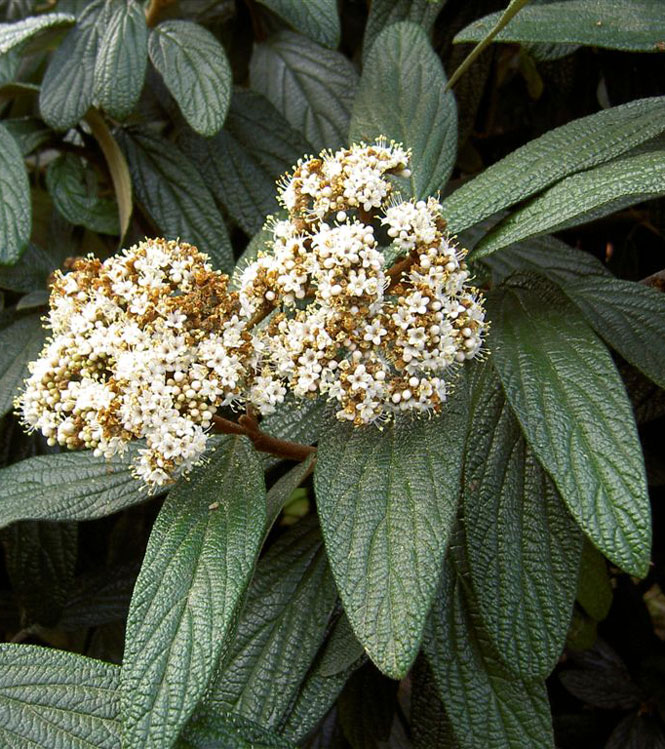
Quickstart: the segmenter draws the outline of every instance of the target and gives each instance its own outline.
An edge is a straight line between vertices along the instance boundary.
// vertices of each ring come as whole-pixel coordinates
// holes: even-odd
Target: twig
[[[261,431],[258,424],[253,416],[245,415],[241,416],[237,423],[217,415],[213,416],[214,432],[221,434],[232,434],[246,436],[251,440],[257,450],[282,458],[300,462],[304,460],[312,453],[317,452],[315,447],[273,437]]]

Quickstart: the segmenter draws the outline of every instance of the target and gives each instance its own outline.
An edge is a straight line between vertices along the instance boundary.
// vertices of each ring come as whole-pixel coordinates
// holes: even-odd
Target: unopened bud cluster
[[[215,411],[221,406],[250,406],[263,415],[273,412],[289,391],[300,398],[323,396],[336,404],[337,417],[359,426],[387,420],[399,412],[439,412],[446,397],[445,370],[475,356],[481,347],[485,328],[482,300],[470,286],[462,252],[448,241],[438,201],[401,201],[395,195],[390,175],[407,174],[408,153],[397,145],[362,145],[299,162],[293,173],[280,184],[279,197],[289,217],[270,221],[271,239],[265,251],[238,272],[234,281],[211,268],[207,257],[188,244],[150,239],[104,262],[92,257],[76,261],[71,273],[55,275],[47,324],[53,331],[39,359],[30,365],[30,376],[17,404],[26,425],[42,432],[52,444],[92,449],[107,457],[123,451],[131,440],[146,439],[134,470],[147,485],[163,485],[189,469],[203,454]],[[388,269],[384,250],[387,245],[395,263]]]

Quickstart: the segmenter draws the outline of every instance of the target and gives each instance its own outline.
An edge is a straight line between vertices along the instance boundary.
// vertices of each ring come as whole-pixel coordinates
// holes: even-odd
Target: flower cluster
[[[211,267],[206,256],[188,244],[150,239],[102,263],[92,256],[77,261],[69,274],[55,274],[47,323],[53,332],[16,403],[26,424],[56,443],[72,448],[88,447],[107,457],[124,450],[130,440],[146,439],[134,470],[146,484],[161,485],[190,469],[203,453],[215,412],[220,406],[249,407],[263,415],[273,412],[289,391],[300,398],[322,396],[336,404],[337,417],[359,426],[384,421],[401,412],[439,412],[447,396],[446,370],[478,354],[485,333],[484,310],[477,290],[469,286],[464,254],[449,241],[437,200],[405,201],[398,198],[391,175],[408,176],[408,153],[396,144],[360,145],[301,161],[279,187],[279,197],[288,217],[270,220],[271,237],[265,252],[237,272],[233,281]],[[387,248],[395,263],[386,265]]]

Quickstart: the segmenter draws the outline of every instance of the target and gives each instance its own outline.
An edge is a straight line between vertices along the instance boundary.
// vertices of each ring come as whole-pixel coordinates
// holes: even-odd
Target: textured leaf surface
[[[458,232],[542,190],[566,176],[597,165],[624,154],[632,148],[656,136],[665,129],[665,96],[635,101],[588,116],[554,129],[521,147],[468,182],[443,201],[443,212],[452,232]]]
[[[27,156],[34,150],[51,138],[51,132],[38,117],[25,116],[3,120],[3,124],[7,131],[12,135],[19,147],[23,156]]]
[[[424,657],[419,656],[412,673],[412,680],[411,723],[414,749],[430,749],[434,747],[456,747],[451,725],[437,691],[429,665]]]
[[[471,615],[473,603],[469,603],[460,578],[448,562],[444,566],[442,582],[433,607],[424,643],[424,650],[458,746],[462,749],[476,749],[480,747],[507,747],[518,749],[524,747],[550,749],[554,744],[551,727],[547,694],[544,683],[537,680],[523,680],[508,673],[493,650],[485,633],[477,627]]]
[[[276,182],[310,147],[306,140],[296,132],[268,100],[256,92],[237,88],[234,92],[224,129],[212,138],[204,138],[193,135],[185,135],[178,141],[184,152],[195,161],[215,198],[223,203],[242,229],[251,235],[261,228],[268,214],[276,214],[279,208],[276,198]]]
[[[525,7],[494,40],[501,42],[533,43],[537,42],[578,44],[630,51],[658,52],[665,37],[665,18],[660,0],[603,0],[599,3],[586,0],[569,0],[565,2],[546,3]],[[455,42],[469,42],[480,41],[492,28],[500,16],[500,12],[484,17],[459,32],[455,38]]]
[[[74,16],[66,13],[53,13],[45,15],[33,16],[11,23],[0,23],[0,55],[4,55],[15,47],[21,44],[33,36],[49,28],[69,26],[75,22]]]
[[[148,48],[148,33],[144,10],[141,4],[135,0],[125,0],[112,4],[113,11],[100,42],[94,74],[94,86],[96,95],[102,108],[115,118],[124,119],[133,109],[139,98],[143,84],[147,64]]]
[[[46,181],[48,190],[58,210],[71,224],[84,226],[94,231],[106,234],[118,234],[120,230],[117,210],[114,200],[100,199],[95,193],[90,191],[90,182],[83,161],[74,154],[65,154],[52,161],[48,168]]]
[[[14,398],[18,395],[21,386],[24,380],[28,375],[27,364],[38,356],[47,333],[42,327],[39,313],[32,313],[18,318],[0,329],[0,416],[12,411]]]
[[[42,248],[30,243],[15,265],[9,266],[0,266],[0,288],[21,292],[30,292],[36,290],[47,290],[47,279],[51,272],[57,267],[58,261]]]
[[[341,30],[337,4],[336,0],[309,0],[305,2],[298,0],[258,0],[261,4],[269,8],[286,21],[295,29],[317,42],[331,48],[336,48],[339,43]]]
[[[223,47],[208,30],[193,22],[178,20],[170,20],[162,23],[150,32],[149,53],[151,61],[160,74],[187,121],[194,130],[204,136],[214,135],[223,127],[231,95],[231,70]]]
[[[464,399],[460,397],[448,403],[443,417],[389,426],[380,432],[377,428],[358,429],[337,422],[321,435],[315,472],[317,505],[330,562],[344,608],[356,635],[378,667],[392,678],[400,678],[407,672],[417,653],[457,504],[466,411]]]
[[[17,520],[85,520],[106,516],[146,499],[150,496],[132,476],[130,470],[130,462],[137,454],[139,447],[133,444],[125,455],[107,459],[94,456],[91,451],[79,452],[65,452],[56,455],[36,456],[14,464],[0,470],[0,526],[5,526]]]
[[[329,569],[319,529],[311,519],[300,522],[271,548],[258,565],[231,649],[215,681],[209,705],[212,710],[235,713],[257,722],[265,728],[276,729],[280,727],[321,644],[336,600],[335,586]]]
[[[133,747],[162,747],[171,745],[205,693],[213,677],[220,658],[231,640],[244,593],[250,579],[263,536],[265,521],[265,488],[260,463],[250,444],[243,438],[229,438],[219,446],[205,467],[170,493],[153,527],[141,572],[137,581],[128,618],[126,643],[121,683],[125,743]]]
[[[277,734],[265,729],[253,722],[232,714],[215,714],[203,712],[188,724],[176,745],[176,749],[222,749],[226,747],[230,749],[295,749],[291,743]]]
[[[9,264],[15,262],[27,244],[31,232],[32,216],[30,188],[22,154],[18,144],[5,127],[0,124],[0,151],[2,158],[0,165],[0,264]]]
[[[265,42],[256,46],[250,64],[250,78],[252,87],[269,99],[298,132],[303,133],[314,149],[333,148],[346,144],[351,109],[357,84],[357,75],[353,66],[347,58],[339,53],[325,48],[293,32],[283,31],[271,37]]]
[[[233,256],[226,228],[212,195],[195,165],[173,144],[154,135],[122,132],[118,134],[118,141],[126,154],[137,198],[144,206],[165,237],[173,239],[180,238],[197,246],[199,250],[209,254],[219,269],[229,271],[233,270]]]
[[[411,194],[419,198],[428,196],[443,188],[455,162],[457,147],[457,111],[453,93],[445,90],[446,78],[439,59],[422,28],[413,23],[403,22],[390,26],[379,35],[367,57],[355,100],[350,128],[350,142],[371,142],[381,135],[401,143],[413,151],[412,161]]]
[[[111,7],[103,0],[93,0],[81,13],[74,28],[70,30],[51,58],[43,78],[39,98],[41,116],[48,125],[57,130],[65,130],[75,125],[84,115],[93,102],[96,58],[100,40],[109,20]]]
[[[546,677],[554,667],[563,649],[575,599],[577,575],[582,545],[582,536],[554,487],[527,447],[519,426],[506,400],[497,377],[490,369],[483,384],[474,395],[475,406],[464,467],[463,502],[469,569],[482,620],[495,648],[512,672],[524,677]]]
[[[0,649],[0,739],[3,745],[15,749],[31,749],[35,747],[48,747],[52,749],[120,749],[119,725],[116,721],[118,709],[116,690],[120,671],[120,667],[71,653],[29,645],[1,644]]]
[[[509,286],[490,299],[490,316],[493,322],[493,359],[506,393],[531,447],[557,486],[572,515],[596,546],[618,566],[638,576],[645,574],[649,561],[651,534],[650,512],[642,455],[631,407],[619,375],[609,353],[588,326],[579,312],[552,288],[540,284],[532,288]]]
[[[490,254],[504,247],[532,236],[549,233],[596,219],[633,204],[665,194],[665,151],[655,151],[625,157],[566,178],[554,185],[503,220],[477,245],[472,254],[475,259]]]
[[[429,34],[436,18],[446,0],[373,0],[370,6],[363,41],[363,59],[364,61],[378,35],[387,27],[401,21],[410,21],[422,27],[425,32]]]
[[[266,529],[269,530],[276,520],[285,504],[293,493],[300,485],[308,475],[312,472],[316,454],[312,453],[309,457],[295,466],[277,480],[267,493],[266,502]]]

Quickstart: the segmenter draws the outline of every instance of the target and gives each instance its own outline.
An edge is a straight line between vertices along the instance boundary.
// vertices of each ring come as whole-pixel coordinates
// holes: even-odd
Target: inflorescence
[[[163,485],[190,469],[202,456],[216,410],[221,406],[246,407],[265,415],[272,413],[289,392],[302,399],[322,396],[336,404],[336,416],[357,426],[384,422],[399,413],[439,413],[447,394],[446,373],[480,351],[486,326],[481,296],[469,284],[463,251],[450,242],[437,200],[405,201],[398,198],[390,175],[408,176],[408,153],[396,144],[361,145],[299,161],[293,173],[280,183],[278,196],[288,218],[268,220],[271,237],[266,249],[231,278],[211,268],[208,257],[187,243],[150,239],[103,262],[91,256],[76,261],[70,274],[55,274],[47,323],[53,332],[38,360],[30,365],[30,376],[16,404],[25,423],[55,443],[72,448],[88,447],[107,457],[122,452],[131,440],[146,439],[134,469],[147,485]]]

